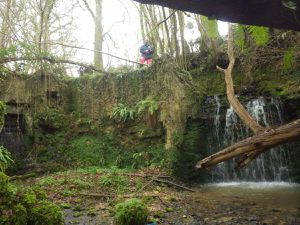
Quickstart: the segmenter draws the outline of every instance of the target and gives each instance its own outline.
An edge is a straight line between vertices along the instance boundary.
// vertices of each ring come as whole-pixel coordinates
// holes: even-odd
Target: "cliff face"
[[[47,132],[52,132],[55,126],[47,124],[52,116],[47,110],[55,109],[72,118],[88,118],[95,128],[128,139],[139,139],[137,140],[156,138],[162,139],[162,137],[166,136],[165,144],[167,149],[172,146],[172,136],[174,132],[183,131],[185,126],[186,119],[192,112],[194,98],[190,98],[188,95],[191,91],[191,78],[189,74],[181,71],[172,65],[162,67],[159,65],[148,69],[141,69],[128,74],[106,74],[103,76],[86,75],[82,77],[66,79],[58,78],[54,75],[49,75],[42,78],[38,76],[26,77],[9,76],[1,82],[0,99],[4,101],[7,105],[6,124],[2,133],[2,142],[15,152],[25,148],[21,146],[21,139],[19,144],[7,143],[14,133],[15,137],[25,136],[34,136],[34,129],[41,127]],[[112,114],[121,103],[126,108],[125,111],[130,109],[133,114],[133,118],[112,118]],[[152,113],[147,102],[157,106]]]
[[[54,75],[26,77],[14,76],[9,76],[1,81],[0,99],[7,103],[7,114],[4,128],[0,136],[0,140],[10,151],[21,155],[28,150],[39,149],[43,145],[50,145],[49,135],[58,134],[62,137],[64,143],[87,134],[93,134],[98,131],[117,137],[123,146],[130,148],[138,146],[163,146],[176,154],[176,160],[175,165],[178,175],[186,178],[199,177],[198,173],[193,170],[194,163],[203,156],[209,154],[209,143],[210,135],[214,133],[212,124],[214,123],[216,105],[210,103],[217,94],[220,98],[221,109],[228,108],[225,92],[225,87],[222,74],[195,69],[188,72],[179,69],[171,63],[161,62],[153,66],[123,74],[87,75],[77,78],[59,78]],[[234,76],[237,92],[240,96],[240,100],[245,103],[252,99],[262,95],[267,96],[276,95],[281,97],[288,116],[287,121],[299,117],[299,94],[296,83],[300,81],[293,75],[284,76],[287,81],[285,86],[280,81],[280,77],[262,72],[254,76],[254,80],[249,86],[243,74],[238,74]],[[225,119],[223,115],[220,123],[224,124]],[[189,165],[190,170],[183,170]],[[58,141],[53,139],[54,144]],[[39,157],[39,153],[35,154]]]

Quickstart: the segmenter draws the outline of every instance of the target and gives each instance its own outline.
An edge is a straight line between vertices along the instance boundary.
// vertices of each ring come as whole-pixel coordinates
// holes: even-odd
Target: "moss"
[[[8,189],[9,177],[3,173],[1,171],[0,174],[0,194],[3,195],[6,193],[7,193]]]
[[[30,189],[26,189],[26,191],[25,189],[21,196],[21,203],[25,206],[27,207],[25,208],[30,208],[34,206],[34,205],[37,204],[37,200],[38,201],[36,196],[34,192]]]
[[[23,205],[19,204],[17,204],[17,205],[13,207],[13,215],[10,219],[10,223],[16,225],[26,225],[28,220],[27,210],[26,209]]]
[[[40,200],[45,196],[38,190],[30,189],[22,187],[18,188],[10,184],[8,178],[5,174],[1,173],[0,174],[0,225],[40,225],[63,224],[63,219],[62,214],[60,208],[52,203],[45,200]]]
[[[4,102],[0,101],[0,132],[1,130],[1,126],[4,125],[4,118],[6,111],[6,104]]]
[[[185,132],[177,138],[178,142],[176,148],[173,149],[172,164],[172,171],[174,175],[183,180],[187,182],[200,181],[200,182],[205,180],[205,172],[200,172],[195,170],[195,165],[198,160],[206,153],[204,148],[206,139],[206,135],[207,131],[205,125],[200,121],[189,121]]]
[[[40,225],[46,225],[44,224],[51,225],[64,225],[62,213],[60,208],[54,204],[46,201],[42,201],[35,205],[32,209],[30,214],[29,223],[29,224]]]
[[[148,216],[148,211],[146,207],[140,200],[136,199],[130,199],[125,202],[117,204],[115,207],[115,214],[114,218],[116,225],[141,225],[146,224]]]

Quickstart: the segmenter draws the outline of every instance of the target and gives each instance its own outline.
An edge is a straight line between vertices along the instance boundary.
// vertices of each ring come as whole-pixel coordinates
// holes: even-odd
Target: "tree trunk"
[[[171,44],[171,41],[169,29],[167,21],[166,12],[164,7],[162,7],[162,9],[164,24],[165,30],[167,42],[168,43],[168,47],[169,51],[168,51],[173,57],[174,55],[174,51]]]
[[[181,51],[182,56],[181,59],[181,64],[182,68],[186,69],[187,65],[186,58],[186,52],[185,39],[184,32],[185,26],[184,15],[182,11],[178,11],[177,13],[179,26],[180,35]]]
[[[95,49],[94,56],[94,63],[95,67],[100,68],[98,69],[103,69],[103,58],[101,52],[102,52],[103,36],[102,17],[102,0],[95,0],[96,7],[95,22],[95,27],[94,46],[94,51]]]
[[[12,32],[10,28],[9,30],[9,24],[11,24],[10,17],[10,13],[12,2],[12,0],[6,0],[5,3],[3,12],[1,28],[0,33],[0,47],[4,48],[5,46],[6,48],[7,40],[8,40],[11,33]]]
[[[175,50],[175,55],[177,59],[178,59],[180,55],[180,51],[177,35],[177,20],[176,16],[172,16],[171,18],[172,28],[172,40],[171,38],[173,46],[173,47]],[[174,11],[175,10],[172,10],[172,14]]]
[[[143,9],[143,5],[141,4],[139,4],[139,12],[140,26],[142,38],[143,42],[144,41],[146,40],[146,36],[144,22]]]
[[[235,111],[245,124],[256,134],[264,130],[264,128],[259,125],[250,115],[243,106],[238,100],[235,95],[234,90],[232,78],[232,72],[235,62],[235,60],[233,48],[233,35],[232,26],[233,25],[229,24],[228,35],[228,50],[229,64],[226,70],[219,67],[217,67],[220,71],[224,72],[225,76],[226,85],[227,91],[227,97],[230,104],[234,109]]]

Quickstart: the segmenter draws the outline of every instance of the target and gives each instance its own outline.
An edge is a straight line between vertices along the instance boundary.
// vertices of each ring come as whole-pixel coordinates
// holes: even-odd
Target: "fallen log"
[[[196,168],[209,168],[222,162],[236,157],[241,156],[246,154],[250,156],[245,158],[238,163],[239,168],[253,159],[259,154],[275,146],[288,142],[295,140],[300,140],[300,119],[295,121],[281,126],[274,129],[268,129],[254,136],[247,138],[212,155],[197,162]],[[255,154],[248,154],[253,152]]]
[[[34,172],[30,173],[29,173],[22,175],[17,175],[9,177],[10,182],[11,181],[16,180],[22,180],[34,177],[35,177],[38,175]]]

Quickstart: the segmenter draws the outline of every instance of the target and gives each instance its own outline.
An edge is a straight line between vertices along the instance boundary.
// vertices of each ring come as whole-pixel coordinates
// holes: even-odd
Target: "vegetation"
[[[0,146],[0,172],[6,172],[4,171],[15,162],[13,160],[11,154],[7,149],[2,146]]]
[[[148,211],[146,207],[140,200],[136,199],[131,199],[124,202],[120,203],[115,206],[115,217],[114,215],[116,225],[139,225],[146,224],[148,215]]]
[[[135,110],[130,108],[124,104],[120,103],[113,109],[113,111],[111,117],[112,118],[116,119],[119,122],[125,122],[131,119],[132,120],[134,120]]]
[[[17,187],[11,184],[8,179],[10,179],[4,173],[0,172],[0,196],[1,194],[0,203],[0,225],[25,225],[30,224],[41,225],[45,224],[54,225],[63,225],[63,218],[62,213],[59,207],[45,199],[45,194],[38,189],[33,189],[21,187]]]
[[[137,103],[136,107],[137,109],[137,113],[140,114],[145,112],[149,112],[150,115],[153,115],[158,109],[158,105],[157,101],[154,100],[150,98],[148,98],[146,99],[141,101]]]
[[[6,111],[6,104],[4,102],[0,101],[0,133],[4,124],[4,118]]]

